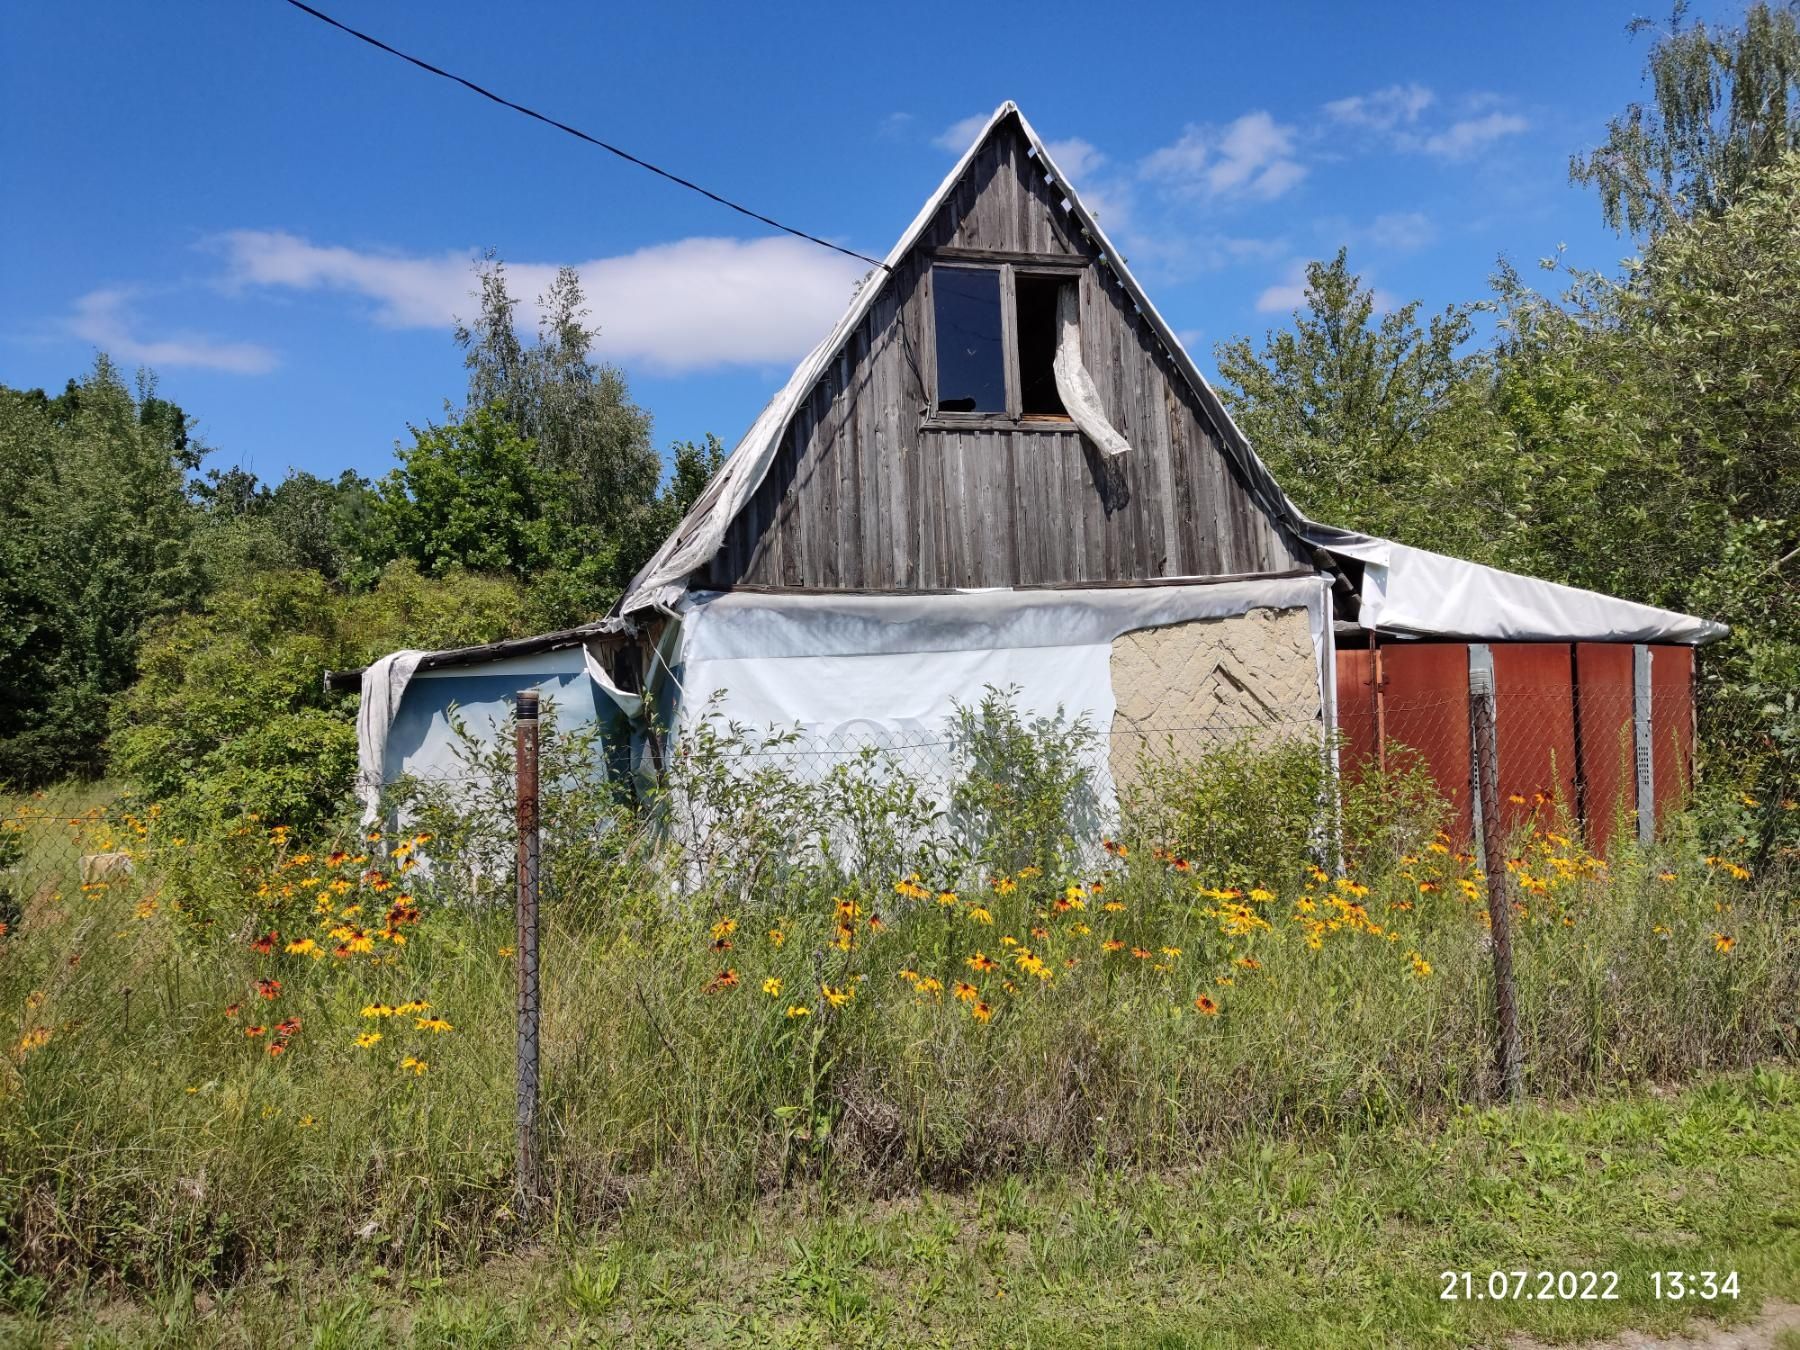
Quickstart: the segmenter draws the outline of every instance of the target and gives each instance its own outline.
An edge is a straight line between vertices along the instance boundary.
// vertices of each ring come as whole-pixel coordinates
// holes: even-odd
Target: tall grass
[[[1485,881],[1413,783],[1369,776],[1344,801],[1348,867],[1327,872],[1318,829],[1293,811],[1316,791],[1315,757],[1243,747],[1150,772],[1097,867],[1068,847],[1068,754],[1023,754],[1008,738],[1086,734],[1001,719],[979,761],[1010,766],[966,793],[961,835],[946,841],[928,797],[866,756],[813,783],[766,769],[745,792],[741,742],[699,738],[671,775],[689,817],[710,827],[683,851],[639,812],[571,776],[553,776],[544,941],[544,1105],[551,1228],[600,1224],[623,1208],[709,1213],[788,1187],[867,1195],[1091,1160],[1148,1166],[1182,1162],[1249,1132],[1344,1131],[1485,1099],[1492,1091]],[[522,1240],[512,1178],[513,936],[494,870],[505,850],[504,757],[485,764],[486,789],[416,795],[407,833],[298,840],[276,824],[244,818],[185,835],[126,805],[66,827],[90,850],[124,842],[139,858],[134,876],[38,888],[0,955],[0,1295],[17,1303],[92,1278],[158,1287],[349,1262],[397,1270],[460,1263]],[[1584,1091],[1796,1055],[1800,933],[1786,877],[1744,877],[1682,820],[1651,850],[1625,844],[1603,862],[1548,817],[1512,842],[1528,1087],[1544,1095]]]

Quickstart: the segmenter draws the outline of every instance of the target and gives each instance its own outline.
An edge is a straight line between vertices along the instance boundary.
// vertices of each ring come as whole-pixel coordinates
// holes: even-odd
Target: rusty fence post
[[[1512,956],[1511,917],[1498,784],[1495,691],[1491,667],[1470,669],[1470,722],[1477,825],[1487,886],[1496,995],[1496,1076],[1507,1099],[1517,1101],[1522,1092],[1522,1053]]]
[[[517,1024],[516,1077],[517,1173],[518,1199],[521,1212],[529,1211],[539,1195],[538,1114],[540,1014],[538,952],[539,920],[539,695],[534,689],[517,693],[516,726],[517,897],[516,902]]]

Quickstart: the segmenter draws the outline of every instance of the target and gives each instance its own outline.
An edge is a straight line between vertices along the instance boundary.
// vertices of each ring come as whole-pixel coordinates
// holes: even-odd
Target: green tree
[[[526,346],[516,332],[517,301],[509,294],[503,263],[490,258],[478,269],[479,316],[456,330],[469,373],[468,408],[496,408],[531,445],[537,466],[567,484],[572,522],[611,535],[654,500],[662,467],[650,441],[651,416],[631,401],[622,371],[592,359],[592,347],[599,330],[587,324],[588,311],[577,272],[564,266],[538,302],[540,317],[536,342]]]
[[[1748,7],[1741,26],[1711,29],[1703,22],[1686,25],[1686,0],[1677,0],[1667,29],[1653,42],[1644,73],[1653,90],[1650,106],[1634,102],[1609,122],[1607,140],[1590,154],[1571,158],[1571,179],[1597,187],[1609,226],[1652,235],[1693,214],[1721,214],[1764,172],[1800,146],[1800,34],[1794,7],[1757,2]],[[1637,19],[1627,31],[1637,32],[1654,27],[1647,19]]]
[[[575,559],[590,532],[575,521],[568,477],[543,468],[535,455],[533,443],[521,435],[500,408],[475,408],[457,421],[413,431],[413,445],[398,449],[399,465],[382,480],[372,526],[396,555],[413,559],[427,574],[440,574],[452,568],[505,573],[524,579]]]
[[[1306,303],[1289,328],[1267,333],[1260,351],[1242,337],[1216,349],[1228,408],[1275,475],[1308,511],[1334,523],[1397,536],[1417,544],[1444,546],[1446,522],[1434,487],[1454,479],[1437,446],[1426,452],[1427,438],[1459,411],[1457,399],[1482,362],[1459,352],[1473,332],[1467,307],[1451,307],[1420,327],[1417,301],[1378,316],[1375,294],[1350,269],[1342,249],[1331,262],[1312,262],[1307,269]]]
[[[114,764],[120,773],[183,820],[218,820],[253,812],[304,829],[329,818],[347,803],[357,763],[355,720],[357,700],[325,693],[321,676],[328,669],[355,668],[399,647],[445,648],[491,641],[527,632],[528,603],[517,581],[450,568],[439,577],[426,576],[408,559],[391,564],[372,588],[349,595],[312,570],[256,571],[231,579],[195,610],[154,623],[143,644],[140,678],[118,702],[113,715]]]
[[[261,484],[254,474],[235,466],[213,471],[195,485],[195,494],[207,514],[201,543],[215,584],[250,570],[306,569],[332,580],[367,586],[378,575],[382,559],[371,556],[377,498],[373,485],[354,471],[346,470],[333,480],[294,470],[273,487]]]
[[[144,373],[134,394],[103,355],[90,373],[54,399],[39,391],[0,391],[0,604],[0,780],[26,786],[71,773],[93,775],[102,771],[108,702],[134,678],[140,633],[145,623],[193,603],[203,591],[204,573],[194,542],[198,514],[186,491],[187,479],[206,451],[190,438],[188,418],[178,407],[156,396],[154,378]]]

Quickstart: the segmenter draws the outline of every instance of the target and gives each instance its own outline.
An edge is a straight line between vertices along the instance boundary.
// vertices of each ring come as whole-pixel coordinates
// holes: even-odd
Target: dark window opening
[[[1054,364],[1059,338],[1058,304],[1062,288],[1074,284],[1060,278],[1019,274],[1015,276],[1017,336],[1021,414],[1026,417],[1068,417],[1058,391],[1054,373]]]
[[[939,411],[955,413],[1004,413],[1006,409],[1005,355],[1000,294],[1000,274],[997,270],[937,267],[933,273]]]

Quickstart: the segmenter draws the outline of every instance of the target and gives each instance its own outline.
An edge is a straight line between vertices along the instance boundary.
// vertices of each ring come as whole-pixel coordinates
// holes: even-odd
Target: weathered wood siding
[[[1110,270],[1099,263],[1015,124],[1006,124],[989,142],[792,422],[763,484],[728,532],[724,546],[696,584],[894,590],[1070,583],[1282,571],[1307,562],[1299,544],[1255,502],[1225,453],[1207,416]],[[927,426],[932,250],[942,247],[1087,258],[1080,279],[1082,354],[1112,421],[1133,449],[1109,464],[1069,425],[1028,424],[1013,430]]]

